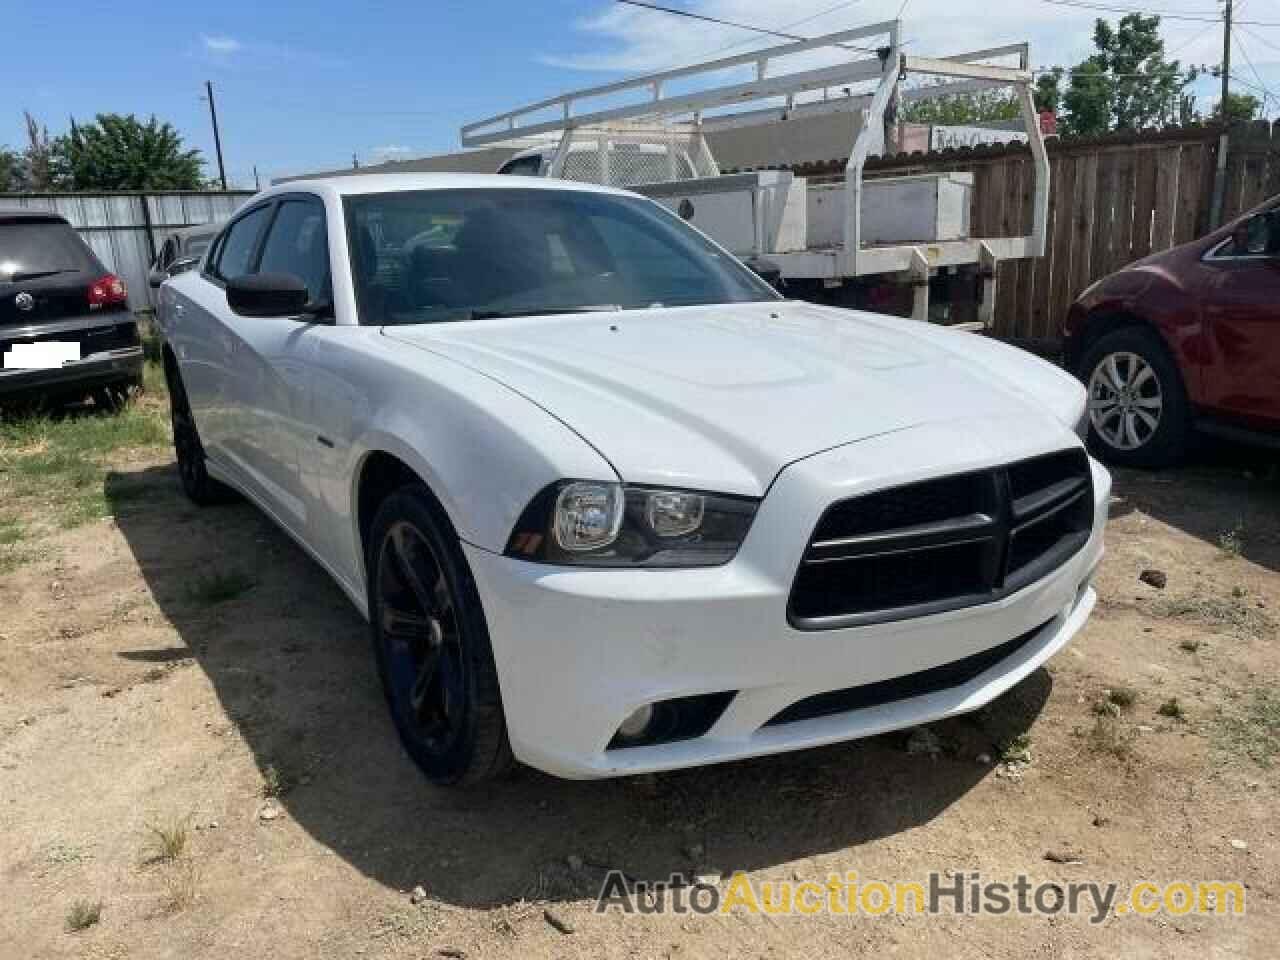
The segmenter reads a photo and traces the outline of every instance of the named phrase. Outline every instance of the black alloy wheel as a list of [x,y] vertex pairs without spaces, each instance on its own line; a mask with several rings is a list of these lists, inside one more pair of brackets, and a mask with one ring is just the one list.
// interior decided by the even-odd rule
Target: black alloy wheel
[[408,753],[431,781],[444,785],[474,783],[498,775],[512,763],[494,662],[476,589],[454,534],[437,517],[425,490],[413,484],[387,497],[375,518],[369,544],[370,620],[381,680],[394,723]]

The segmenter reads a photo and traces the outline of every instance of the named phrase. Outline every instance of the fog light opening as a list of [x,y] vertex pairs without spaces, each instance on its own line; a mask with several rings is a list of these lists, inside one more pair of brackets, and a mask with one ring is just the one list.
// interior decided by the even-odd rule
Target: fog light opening
[[617,729],[607,749],[629,748],[665,744],[680,740],[694,739],[707,733],[721,716],[735,695],[735,690],[660,701],[637,708],[625,718]]
[[617,729],[618,739],[630,741],[642,738],[648,730],[653,720],[654,710],[652,704],[645,704],[634,711],[626,717]]

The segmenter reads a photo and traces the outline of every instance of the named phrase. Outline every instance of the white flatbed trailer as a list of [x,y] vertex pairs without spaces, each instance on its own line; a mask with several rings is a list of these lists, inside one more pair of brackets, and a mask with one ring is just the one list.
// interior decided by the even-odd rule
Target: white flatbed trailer
[[[888,21],[576,91],[544,100],[463,126],[460,139],[465,147],[537,142],[546,144],[542,176],[565,176],[567,163],[589,142],[599,150],[596,181],[609,183],[613,142],[652,143],[655,130],[669,144],[679,137],[691,161],[677,164],[673,146],[668,182],[626,185],[674,209],[741,257],[768,260],[788,283],[828,291],[870,280],[904,282],[913,286],[911,317],[929,320],[929,278],[948,268],[976,271],[982,287],[975,326],[990,326],[995,297],[995,265],[1002,260],[1043,256],[1046,242],[1050,168],[1034,102],[1027,44],[1003,46],[938,59],[902,53],[900,21]],[[1031,234],[1014,237],[969,237],[968,209],[972,178],[960,173],[864,180],[864,167],[883,131],[886,112],[896,97],[898,104],[1003,87],[1013,89],[1028,136],[1036,180]],[[763,124],[785,124],[792,119],[828,114],[834,123],[849,122],[852,141],[842,182],[817,184],[782,170],[720,176],[704,140],[713,131]],[[901,89],[901,81],[912,74],[937,78],[934,84]],[[852,95],[849,86],[873,81],[874,91]],[[724,83],[726,73],[746,70],[753,76]],[[1017,66],[997,66],[983,61],[1017,57]],[[713,175],[682,179],[703,170]],[[826,65],[811,66],[816,56]]]

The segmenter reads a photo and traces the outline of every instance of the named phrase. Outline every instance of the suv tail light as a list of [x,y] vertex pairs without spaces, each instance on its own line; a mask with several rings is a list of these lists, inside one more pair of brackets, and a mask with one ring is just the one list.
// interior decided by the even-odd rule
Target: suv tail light
[[91,283],[87,291],[88,304],[92,308],[108,305],[123,304],[127,303],[127,291],[125,282],[113,274],[108,274]]

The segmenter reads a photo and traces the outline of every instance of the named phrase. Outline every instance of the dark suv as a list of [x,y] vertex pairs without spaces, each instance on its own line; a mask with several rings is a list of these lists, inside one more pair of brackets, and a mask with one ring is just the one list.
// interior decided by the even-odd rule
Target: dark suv
[[1072,305],[1064,332],[1066,361],[1089,388],[1090,444],[1103,459],[1125,466],[1158,467],[1178,460],[1196,430],[1280,449],[1280,195],[1206,237],[1145,258],[1095,283]]
[[98,400],[113,403],[141,382],[143,355],[135,319],[129,309],[125,284],[105,268],[64,217],[44,211],[0,209],[0,352],[4,353],[0,376],[0,403],[43,397],[69,397],[93,392]]

